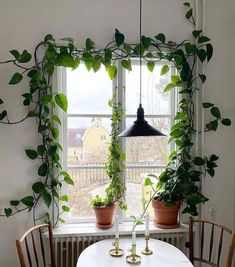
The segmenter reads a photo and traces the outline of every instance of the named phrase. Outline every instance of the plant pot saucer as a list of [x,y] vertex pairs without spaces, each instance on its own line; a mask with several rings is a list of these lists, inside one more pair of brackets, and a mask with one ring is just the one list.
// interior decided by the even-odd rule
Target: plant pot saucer
[[177,224],[169,225],[164,224],[160,224],[155,221],[154,220],[154,225],[157,227],[164,229],[174,229],[179,227],[180,225],[179,221]]
[[114,224],[114,222],[113,222],[110,224],[100,224],[96,222],[96,226],[101,229],[107,229],[111,228]]

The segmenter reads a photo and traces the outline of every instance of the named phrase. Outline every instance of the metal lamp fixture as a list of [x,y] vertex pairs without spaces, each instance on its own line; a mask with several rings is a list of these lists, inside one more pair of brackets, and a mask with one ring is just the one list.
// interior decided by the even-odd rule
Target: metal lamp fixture
[[[140,102],[139,106],[137,110],[137,119],[138,120],[134,121],[133,125],[128,128],[119,134],[119,137],[127,137],[146,136],[165,136],[160,131],[154,128],[150,125],[148,123],[144,118],[144,110],[141,103],[142,85],[142,54],[140,50],[140,57],[139,55],[140,65]],[[142,0],[140,0],[140,25],[139,38],[140,46],[141,46],[142,26]]]

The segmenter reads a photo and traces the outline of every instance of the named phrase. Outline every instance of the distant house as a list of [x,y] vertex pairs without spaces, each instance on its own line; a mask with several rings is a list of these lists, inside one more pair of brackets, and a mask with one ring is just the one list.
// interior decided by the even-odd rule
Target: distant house
[[90,164],[95,163],[104,163],[107,158],[107,147],[110,141],[110,134],[109,130],[105,127],[100,119],[94,119],[90,127],[86,129],[82,128],[73,128],[68,130],[68,162],[71,164],[75,163],[79,164],[84,163]]

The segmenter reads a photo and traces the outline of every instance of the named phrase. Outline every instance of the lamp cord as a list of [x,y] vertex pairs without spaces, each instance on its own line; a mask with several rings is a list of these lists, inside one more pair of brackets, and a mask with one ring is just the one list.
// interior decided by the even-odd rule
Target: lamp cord
[[141,106],[142,90],[142,57],[141,53],[142,49],[140,48],[142,48],[141,44],[142,28],[142,0],[140,0],[140,4],[139,9],[140,7],[139,13],[140,11],[139,24],[139,32],[140,52],[139,50],[140,54],[139,58],[140,62],[140,104]]

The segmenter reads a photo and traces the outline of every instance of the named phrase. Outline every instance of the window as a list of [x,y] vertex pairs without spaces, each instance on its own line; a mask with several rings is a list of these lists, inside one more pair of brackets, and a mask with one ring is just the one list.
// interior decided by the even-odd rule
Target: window
[[[95,74],[86,70],[85,66],[81,64],[77,70],[73,71],[67,69],[63,71],[63,79],[65,82],[66,91],[69,105],[67,114],[65,114],[64,126],[67,134],[67,151],[65,151],[63,156],[67,164],[66,168],[74,180],[76,186],[68,188],[69,200],[71,209],[69,217],[76,218],[81,221],[90,221],[90,218],[94,216],[92,210],[89,205],[91,198],[98,194],[102,196],[109,181],[103,169],[104,164],[107,158],[107,150],[110,139],[110,126],[111,110],[108,105],[108,100],[112,98],[112,95],[115,90],[119,90],[118,95],[121,103],[125,111],[125,115],[121,124],[121,128],[127,128],[136,118],[136,113],[139,102],[139,62],[135,60],[131,72],[119,70],[116,81],[110,80],[104,68],[102,68]],[[126,170],[124,174],[127,189],[126,198],[128,209],[123,216],[126,220],[132,215],[140,214],[142,208],[141,199],[147,196],[148,192],[143,183],[145,178],[148,173],[160,174],[166,163],[167,158],[170,152],[171,148],[168,143],[167,137],[138,137],[134,138],[122,138],[121,141],[126,153]],[[142,68],[142,103],[145,110],[145,119],[152,125],[167,135],[169,133],[175,111],[175,106],[174,93],[163,93],[164,86],[169,83],[170,75],[160,76],[160,71],[163,64],[159,63],[151,74],[148,70],[145,64]],[[76,158],[73,152],[76,150]]]

